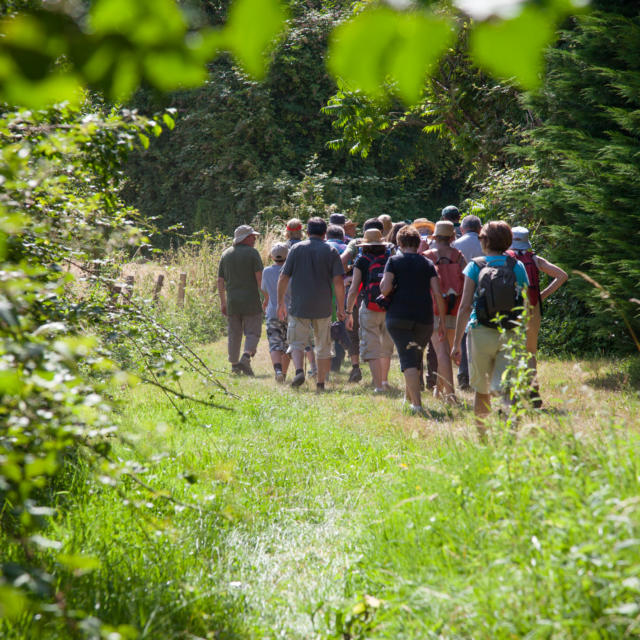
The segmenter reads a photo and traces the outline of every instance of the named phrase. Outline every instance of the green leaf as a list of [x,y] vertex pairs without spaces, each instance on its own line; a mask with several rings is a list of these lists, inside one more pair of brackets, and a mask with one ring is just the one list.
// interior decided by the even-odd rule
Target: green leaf
[[399,41],[392,57],[389,62],[389,74],[397,83],[398,91],[407,104],[415,104],[421,96],[425,83],[425,76],[455,37],[455,31],[452,23],[423,13],[399,15],[397,21]]
[[94,556],[71,554],[61,554],[57,556],[57,561],[72,571],[83,573],[89,572],[101,568],[101,563],[100,559]]
[[544,61],[544,50],[553,40],[555,32],[555,23],[551,15],[536,7],[526,6],[517,17],[506,21],[481,23],[475,25],[470,36],[470,46],[472,56],[478,65],[497,76],[508,79],[513,78],[525,89],[535,89],[540,85]]
[[163,121],[167,127],[171,130],[173,130],[175,126],[175,122],[174,120],[169,114],[165,113],[162,118],[163,118]]
[[232,52],[238,61],[248,73],[257,79],[263,78],[266,72],[267,64],[266,54],[274,43],[277,37],[283,32],[288,15],[286,8],[279,0],[235,0],[230,9],[227,24],[223,32],[226,45]]
[[170,91],[181,87],[185,88],[198,86],[206,80],[207,74],[204,65],[197,61],[189,59],[184,52],[174,51],[165,51],[161,52],[151,52],[144,58],[144,66],[145,76],[154,86],[163,91]]
[[28,601],[25,595],[15,588],[7,585],[0,585],[0,618],[15,619],[22,615],[26,609],[28,604]]
[[350,90],[361,90],[371,97],[379,98],[385,94],[385,84],[392,82],[400,95],[409,105],[417,102],[423,90],[426,74],[442,54],[455,35],[453,23],[425,12],[400,13],[385,6],[379,6],[361,13],[336,29],[330,43],[328,64],[332,73],[343,81]]
[[24,385],[21,377],[18,371],[12,370],[4,370],[0,372],[0,396],[5,395],[16,395],[20,393]]
[[142,133],[139,133],[138,135],[142,145],[145,149],[148,149],[149,147],[150,142],[148,136]]

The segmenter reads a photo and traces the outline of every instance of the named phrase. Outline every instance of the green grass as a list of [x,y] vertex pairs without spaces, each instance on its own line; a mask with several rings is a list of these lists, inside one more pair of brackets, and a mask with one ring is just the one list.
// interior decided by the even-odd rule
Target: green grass
[[[547,412],[526,417],[515,437],[494,425],[489,445],[477,442],[471,411],[465,407],[449,411],[429,400],[435,420],[402,416],[399,397],[372,397],[369,387],[347,385],[341,374],[328,394],[315,395],[309,386],[297,391],[276,386],[262,351],[255,378],[228,381],[240,400],[224,400],[233,410],[225,413],[187,402],[188,417],[184,423],[157,391],[141,386],[123,394],[120,421],[126,441],[115,446],[115,455],[157,492],[153,494],[124,476],[120,488],[89,481],[81,460],[70,471],[72,486],[49,536],[62,540],[68,553],[94,555],[102,566],[74,579],[72,591],[62,580],[60,587],[69,605],[91,613],[123,633],[142,638],[613,638],[640,635],[640,502],[638,458],[639,391],[626,377],[612,392],[605,383],[615,370],[612,363],[549,361],[540,366]],[[216,368],[224,368],[224,344],[217,343],[203,353]],[[201,380],[185,380],[184,389],[202,396],[209,391]],[[63,626],[45,629],[45,637],[69,638]],[[6,637],[32,637],[27,623]]]

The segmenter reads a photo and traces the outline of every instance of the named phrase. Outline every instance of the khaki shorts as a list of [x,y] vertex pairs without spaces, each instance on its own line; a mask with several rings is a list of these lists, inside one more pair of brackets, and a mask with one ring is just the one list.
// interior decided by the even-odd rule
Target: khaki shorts
[[498,395],[504,391],[502,377],[508,365],[507,354],[505,348],[506,344],[513,336],[513,332],[509,331],[501,333],[497,330],[481,325],[469,329],[468,335],[469,363],[469,383],[476,392],[483,394],[492,393]]
[[386,312],[379,312],[368,309],[363,305],[359,310],[359,315],[360,325],[359,329],[360,343],[360,356],[364,361],[373,360],[381,358],[391,358],[393,353],[394,345],[393,341],[386,327]]
[[289,345],[289,353],[295,350],[303,350],[315,340],[315,352],[317,358],[332,358],[334,355],[332,348],[332,343],[330,332],[331,317],[316,319],[296,318],[298,317],[289,316],[287,337]]

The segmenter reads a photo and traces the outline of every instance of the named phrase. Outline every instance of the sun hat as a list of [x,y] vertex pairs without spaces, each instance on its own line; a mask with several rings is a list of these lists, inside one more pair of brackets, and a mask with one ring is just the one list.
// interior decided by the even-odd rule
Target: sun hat
[[248,225],[241,225],[235,229],[233,241],[233,245],[237,245],[243,241],[248,237],[252,235],[261,235],[250,226]]
[[271,248],[270,254],[273,259],[277,261],[284,261],[288,254],[288,248],[287,244],[280,242],[276,242]]
[[371,228],[365,231],[362,240],[358,243],[360,247],[361,246],[382,246],[386,245],[382,237],[382,233],[379,229]]
[[512,239],[512,243],[510,249],[525,251],[526,250],[530,250],[532,247],[529,240],[529,232],[527,228],[523,227],[514,227],[511,229],[513,238]]
[[453,222],[446,220],[441,220],[436,223],[433,233],[429,238],[432,239],[436,237],[436,236],[451,237],[455,235],[455,228]]
[[435,225],[434,223],[425,218],[419,218],[414,220],[412,224],[417,229],[421,236],[425,236],[434,231]]
[[292,219],[291,219],[287,222],[286,229],[290,231],[301,231],[302,229],[302,222],[300,219],[294,218]]
[[329,218],[329,224],[333,224],[337,225],[344,226],[347,220],[346,221],[346,216],[340,213],[332,213]]

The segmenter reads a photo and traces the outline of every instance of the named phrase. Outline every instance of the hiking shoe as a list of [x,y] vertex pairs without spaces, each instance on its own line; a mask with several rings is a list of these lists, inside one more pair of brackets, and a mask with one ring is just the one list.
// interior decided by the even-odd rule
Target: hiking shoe
[[284,383],[285,379],[285,374],[280,370],[275,372],[275,378],[276,382],[280,384]]
[[242,374],[252,377],[254,377],[254,373],[251,366],[250,362],[250,358],[243,355],[238,363],[238,367],[240,368]]
[[313,378],[317,378],[317,367],[309,369],[308,374],[309,376]]
[[305,380],[305,376],[303,371],[299,372],[301,373],[297,373],[294,377],[291,382],[291,386],[293,387],[297,387],[301,386],[304,382]]
[[362,379],[362,373],[360,368],[359,366],[357,367],[352,367],[348,380],[348,382],[355,383],[360,382]]
[[235,363],[237,364],[232,364],[231,370],[232,374],[238,375],[242,375],[243,371],[239,363]]

